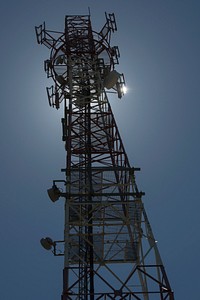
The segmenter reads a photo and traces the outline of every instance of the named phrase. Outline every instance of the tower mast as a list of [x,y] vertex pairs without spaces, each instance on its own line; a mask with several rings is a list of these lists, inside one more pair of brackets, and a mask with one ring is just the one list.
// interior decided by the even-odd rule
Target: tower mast
[[65,16],[65,30],[61,32],[47,30],[44,23],[36,28],[37,43],[45,45],[50,51],[50,57],[44,64],[47,77],[53,79],[54,85],[46,89],[50,106],[59,109],[62,105],[64,109],[64,115],[62,119],[62,139],[65,144],[66,154],[66,166],[61,170],[65,175],[64,180],[54,180],[52,188],[48,190],[49,197],[54,202],[63,197],[65,206],[64,239],[54,241],[48,237],[41,239],[42,246],[48,250],[52,249],[55,256],[64,256],[63,282],[62,300],[73,299],[95,300],[100,299],[110,299],[175,300],[172,292],[142,200],[144,193],[138,190],[135,178],[135,174],[140,168],[131,167],[120,136],[108,98],[108,91],[115,92],[119,99],[124,95],[125,83],[123,74],[118,73],[115,69],[119,62],[119,49],[110,45],[111,35],[117,28],[114,14],[105,14],[106,22],[100,32],[93,31],[91,24],[90,15]]

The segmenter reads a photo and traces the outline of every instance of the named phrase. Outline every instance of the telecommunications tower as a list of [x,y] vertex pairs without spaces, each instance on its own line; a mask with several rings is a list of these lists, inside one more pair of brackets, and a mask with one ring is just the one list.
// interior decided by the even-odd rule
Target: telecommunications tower
[[47,89],[49,104],[57,109],[64,107],[64,115],[62,119],[62,139],[65,144],[66,154],[66,164],[62,170],[64,179],[53,180],[53,186],[47,191],[53,203],[63,197],[65,205],[64,237],[60,240],[54,240],[48,237],[42,238],[41,243],[44,248],[52,251],[55,256],[64,256],[63,287],[62,300],[83,300],[112,299],[173,300],[174,298],[157,246],[142,200],[144,193],[138,190],[134,174],[141,169],[130,166],[108,99],[108,92],[115,92],[119,99],[123,96],[125,89],[124,76],[116,71],[120,56],[118,47],[110,45],[111,35],[117,28],[114,14],[105,14],[107,20],[101,31],[97,32],[92,29],[90,15],[70,15],[65,17],[65,27],[63,32],[47,30],[44,23],[36,28],[37,43],[45,45],[50,51],[50,58],[45,61],[44,66],[48,78],[52,78],[54,85]]

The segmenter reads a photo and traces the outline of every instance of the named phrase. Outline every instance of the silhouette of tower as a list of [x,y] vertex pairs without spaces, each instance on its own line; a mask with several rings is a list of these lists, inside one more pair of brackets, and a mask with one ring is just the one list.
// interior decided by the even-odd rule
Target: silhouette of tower
[[50,58],[45,61],[44,67],[48,77],[53,79],[54,85],[47,89],[49,104],[57,109],[62,105],[64,109],[64,115],[62,119],[62,139],[65,144],[66,154],[66,165],[61,171],[65,174],[65,178],[61,180],[53,180],[53,186],[48,191],[50,199],[54,202],[63,197],[65,202],[64,239],[55,241],[48,237],[41,239],[41,243],[44,248],[53,252],[55,256],[64,255],[63,286],[62,300],[73,299],[93,300],[98,299],[133,299],[154,300],[175,299],[172,292],[142,200],[144,193],[138,190],[134,174],[141,169],[130,166],[108,99],[108,92],[114,92],[120,98],[124,95],[125,89],[124,75],[117,72],[115,68],[119,61],[119,49],[110,45],[111,33],[117,30],[114,14],[105,14],[106,22],[100,32],[93,31],[89,15],[73,16],[65,16],[65,28],[63,32],[52,31],[45,29],[45,23],[36,28],[37,43],[45,45],[50,51]]

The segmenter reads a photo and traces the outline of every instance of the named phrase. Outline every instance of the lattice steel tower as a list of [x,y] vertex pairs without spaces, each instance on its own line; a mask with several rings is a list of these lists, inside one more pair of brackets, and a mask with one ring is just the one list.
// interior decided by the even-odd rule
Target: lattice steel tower
[[48,98],[50,106],[60,109],[61,103],[64,107],[64,116],[62,120],[62,139],[65,143],[66,155],[66,167],[60,171],[66,174],[64,180],[54,180],[52,188],[47,191],[53,203],[63,196],[65,202],[64,239],[55,241],[48,237],[41,239],[42,246],[48,250],[52,249],[55,256],[64,255],[63,286],[62,300],[71,299],[82,299],[86,300],[103,299],[134,299],[155,300],[174,299],[173,293],[170,286],[142,201],[143,193],[138,190],[135,179],[135,172],[140,169],[131,167],[126,154],[108,99],[108,90],[116,93],[119,98],[123,97],[125,87],[124,76],[115,70],[119,57],[118,47],[110,45],[111,33],[117,30],[114,14],[106,14],[106,22],[100,32],[93,31],[89,15],[73,16],[65,16],[65,28],[63,32],[52,31],[45,29],[45,23],[36,28],[37,41],[51,50],[49,59],[45,61],[44,67],[48,77],[53,79],[54,85],[47,89]]

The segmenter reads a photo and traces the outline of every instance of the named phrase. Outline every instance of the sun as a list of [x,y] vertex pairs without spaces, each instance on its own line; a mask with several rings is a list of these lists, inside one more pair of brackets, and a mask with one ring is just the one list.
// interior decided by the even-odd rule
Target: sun
[[123,95],[124,93],[125,95],[128,91],[127,85],[126,87],[125,84],[122,88]]

